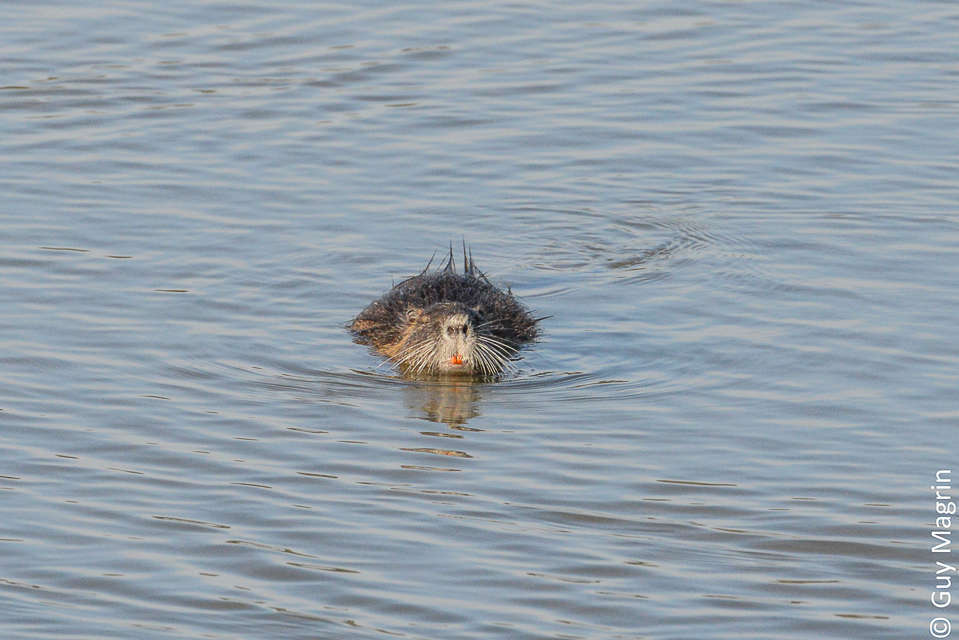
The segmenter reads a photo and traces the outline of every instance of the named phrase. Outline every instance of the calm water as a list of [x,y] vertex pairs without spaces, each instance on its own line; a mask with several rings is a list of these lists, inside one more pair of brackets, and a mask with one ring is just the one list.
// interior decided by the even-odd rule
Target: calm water
[[[930,605],[937,555],[930,553],[935,470],[957,466],[959,267],[959,7],[951,3],[618,3],[337,5],[308,3],[32,3],[0,7],[0,574],[0,636],[7,638],[443,638],[927,638],[930,619],[959,613]],[[550,320],[511,378],[492,384],[410,382],[351,340],[343,325],[373,298],[464,237],[481,268]]]

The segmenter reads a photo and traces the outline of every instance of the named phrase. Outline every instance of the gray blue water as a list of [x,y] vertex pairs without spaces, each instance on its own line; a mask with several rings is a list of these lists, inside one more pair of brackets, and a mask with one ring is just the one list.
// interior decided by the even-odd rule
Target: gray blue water
[[[507,638],[523,639],[930,638],[930,620],[959,614],[931,606],[937,556],[930,551],[936,470],[958,467],[959,307],[959,7],[953,3],[483,3],[137,2],[5,3],[0,18],[0,637],[23,639]],[[480,268],[548,320],[509,378],[493,383],[408,381],[350,338],[343,326],[370,301],[461,238],[469,242]]]

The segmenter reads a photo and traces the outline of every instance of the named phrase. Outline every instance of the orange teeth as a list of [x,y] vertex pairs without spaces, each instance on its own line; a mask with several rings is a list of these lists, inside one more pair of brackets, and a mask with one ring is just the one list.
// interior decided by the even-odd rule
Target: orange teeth
[[452,365],[462,365],[463,363],[463,359],[462,355],[453,355],[450,361]]

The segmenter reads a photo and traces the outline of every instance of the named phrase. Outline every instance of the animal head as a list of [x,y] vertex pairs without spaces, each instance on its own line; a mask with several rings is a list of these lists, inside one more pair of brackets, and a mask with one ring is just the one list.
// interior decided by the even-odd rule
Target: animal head
[[406,337],[393,359],[410,373],[488,375],[495,375],[509,365],[510,358],[515,352],[515,347],[490,332],[491,322],[485,320],[480,307],[469,307],[459,302],[440,302],[423,309],[412,309],[407,312],[408,329]]

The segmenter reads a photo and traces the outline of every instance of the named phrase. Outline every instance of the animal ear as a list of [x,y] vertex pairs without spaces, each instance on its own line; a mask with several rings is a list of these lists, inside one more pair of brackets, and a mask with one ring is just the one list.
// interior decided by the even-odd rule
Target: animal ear
[[411,307],[406,310],[406,318],[408,322],[413,322],[422,314],[422,310],[414,307]]
[[476,313],[476,314],[481,316],[483,315],[485,310],[482,304],[478,304],[470,308]]

